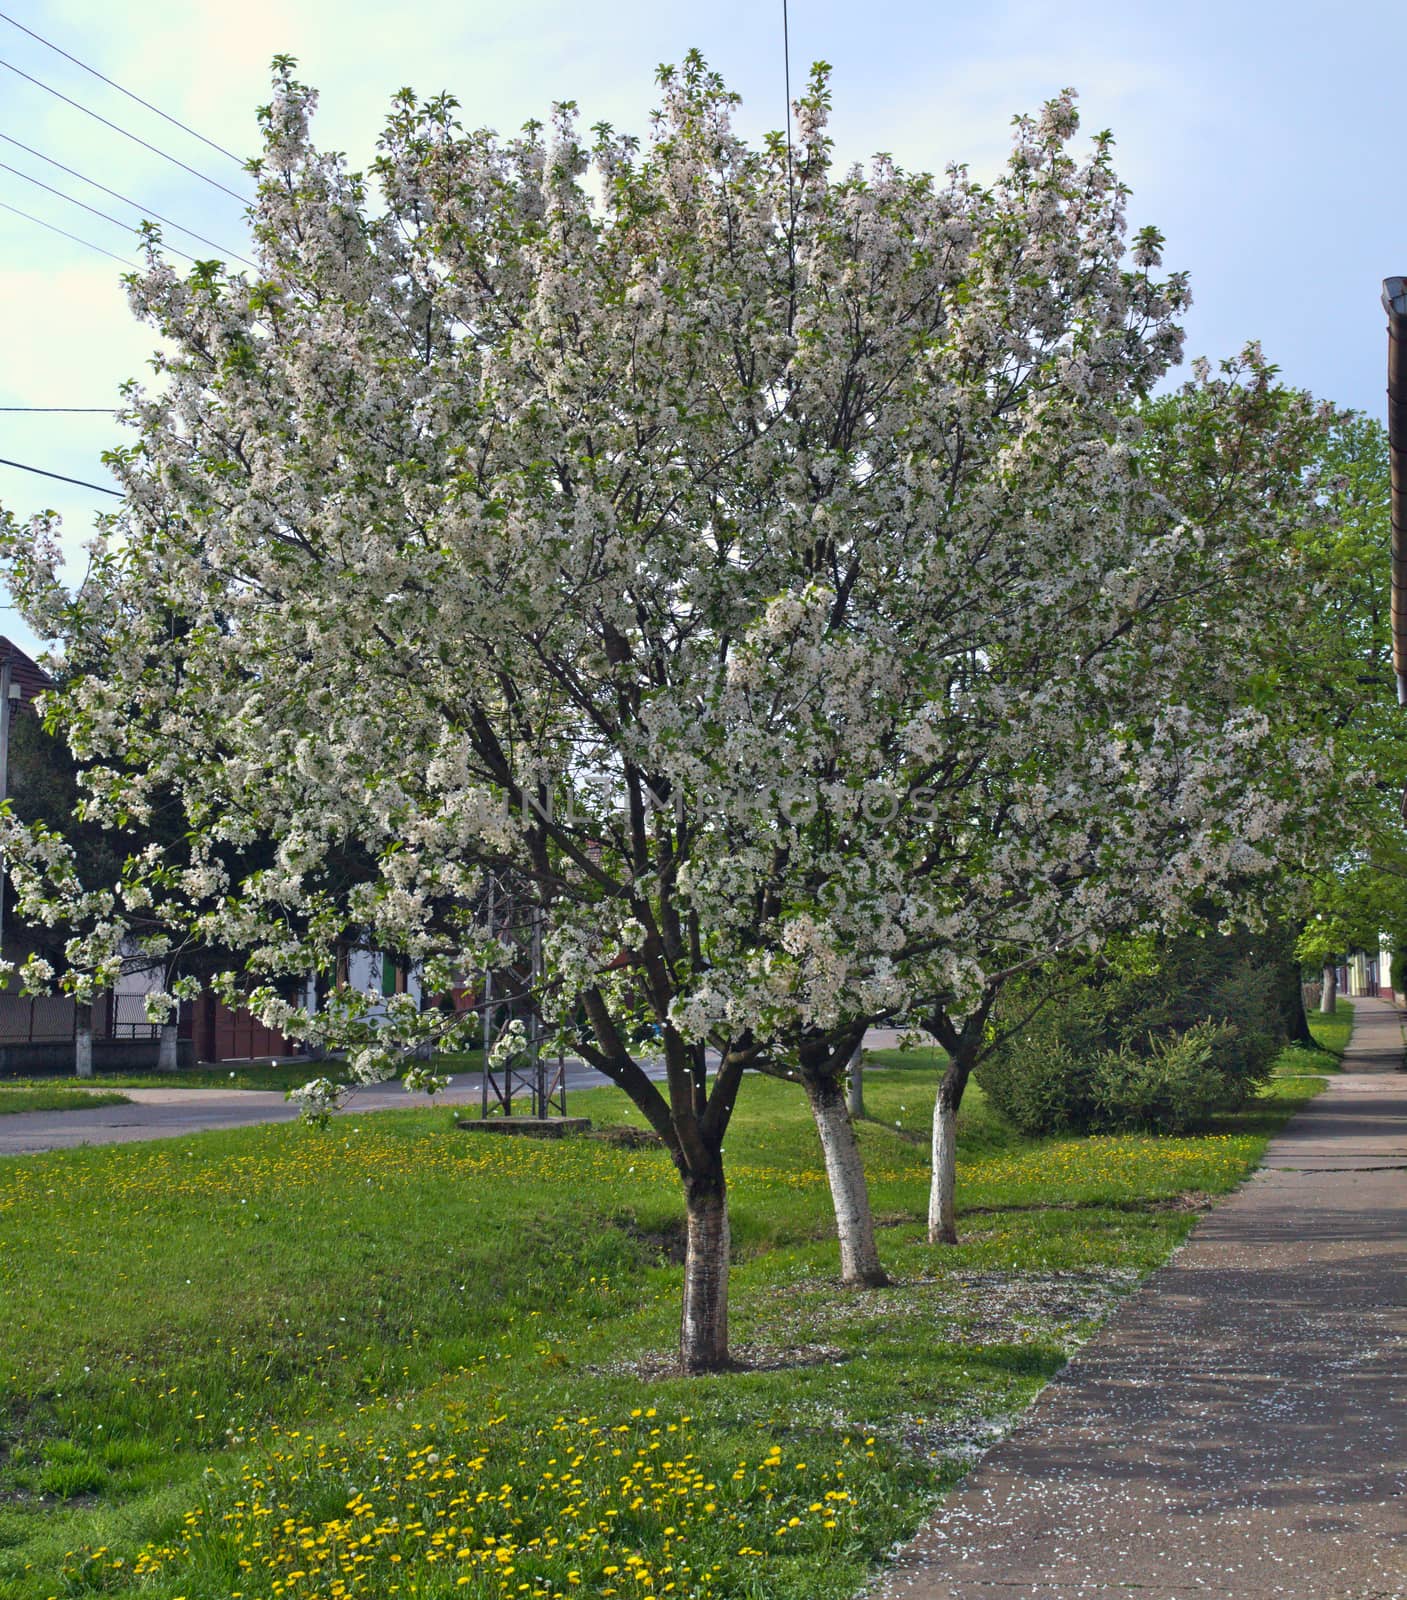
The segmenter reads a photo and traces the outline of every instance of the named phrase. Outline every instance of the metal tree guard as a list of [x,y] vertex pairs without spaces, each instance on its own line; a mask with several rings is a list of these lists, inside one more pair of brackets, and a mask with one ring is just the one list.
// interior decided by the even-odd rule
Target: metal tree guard
[[[482,993],[484,1067],[481,1094],[481,1118],[488,1118],[492,1104],[505,1116],[512,1117],[514,1096],[525,1094],[530,1098],[532,1117],[566,1116],[566,1059],[560,1052],[553,1063],[544,1053],[545,1033],[538,998],[544,971],[542,944],[544,909],[534,900],[524,918],[517,910],[514,897],[500,878],[490,875],[486,889],[485,921],[488,934],[520,947],[521,934],[527,933],[527,973],[521,975],[518,966],[509,966],[509,994],[496,1001],[494,997],[494,969],[485,968]],[[526,1047],[494,1065],[491,1054],[495,1037],[503,1031],[494,1027],[496,1010],[527,997]]]

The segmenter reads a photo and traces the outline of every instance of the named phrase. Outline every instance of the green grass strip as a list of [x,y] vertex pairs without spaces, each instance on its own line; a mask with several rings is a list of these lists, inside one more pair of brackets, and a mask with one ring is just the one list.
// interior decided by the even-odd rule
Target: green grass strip
[[0,1082],[0,1115],[34,1111],[66,1111],[129,1103],[127,1095],[109,1090],[69,1088],[49,1084],[13,1086]]

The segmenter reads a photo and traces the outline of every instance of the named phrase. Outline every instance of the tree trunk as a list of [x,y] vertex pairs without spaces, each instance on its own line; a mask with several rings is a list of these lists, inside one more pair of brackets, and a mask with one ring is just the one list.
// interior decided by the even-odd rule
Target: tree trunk
[[92,1078],[94,1073],[93,1062],[92,1035],[93,1005],[76,1005],[75,1047],[75,1075],[81,1078]]
[[863,1046],[858,1044],[847,1068],[847,1103],[849,1115],[852,1122],[865,1116],[863,1081]]
[[721,1172],[708,1179],[686,1179],[687,1229],[680,1348],[681,1365],[686,1374],[721,1370],[729,1365],[727,1307],[730,1238],[725,1184]]
[[1304,1002],[1304,990],[1302,969],[1297,959],[1282,964],[1282,986],[1288,1043],[1313,1047],[1315,1041],[1310,1030]]
[[928,1222],[928,1241],[932,1244],[957,1244],[955,1208],[956,1120],[970,1068],[951,1058],[940,1083],[935,1102],[932,1135],[932,1164]]
[[1274,965],[1279,1004],[1286,1042],[1313,1048],[1315,1043],[1309,1027],[1304,998],[1303,968],[1295,949],[1307,925],[1302,921],[1271,921],[1259,937],[1263,957]]
[[1314,1041],[1305,1010],[1302,985],[1297,978],[1297,984],[1299,992],[1299,1002],[1297,1011],[1292,1011],[1288,1033],[1288,1043],[1313,1047]]
[[889,1282],[879,1260],[865,1173],[854,1129],[839,1082],[831,1075],[803,1079],[820,1139],[837,1224],[843,1284],[848,1287],[880,1287]]
[[1335,1014],[1337,1002],[1337,967],[1326,964],[1322,971],[1322,985],[1319,1011],[1325,1014]]
[[178,1026],[174,1021],[161,1024],[158,1055],[156,1071],[164,1073],[174,1073],[177,1069],[177,1056]]

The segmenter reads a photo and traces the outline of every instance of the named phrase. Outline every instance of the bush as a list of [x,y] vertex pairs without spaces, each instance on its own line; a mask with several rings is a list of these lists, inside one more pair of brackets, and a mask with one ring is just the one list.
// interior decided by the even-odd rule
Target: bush
[[1206,1016],[1222,1023],[1214,1054],[1216,1070],[1227,1080],[1231,1106],[1241,1105],[1268,1076],[1285,1038],[1279,999],[1272,973],[1243,959],[1211,990],[1206,999]]
[[1148,1053],[1139,1055],[1127,1049],[1104,1052],[1095,1063],[1091,1077],[1093,1110],[1090,1125],[1094,1131],[1146,1130],[1181,1133],[1204,1122],[1217,1112],[1235,1107],[1244,1096],[1241,1081],[1222,1067],[1228,1050],[1235,1051],[1236,1028],[1205,1021],[1178,1035],[1151,1038]]
[[979,1068],[977,1077],[988,1099],[1017,1130],[1031,1137],[1056,1132],[1111,1132],[1137,1130],[1184,1132],[1243,1102],[1245,1081],[1224,1066],[1245,1054],[1233,1026],[1203,1021],[1180,1034],[1150,1036],[1142,1052],[1126,1046],[1079,1055],[1059,1041],[1026,1036],[1011,1042]]
[[1047,1003],[1029,1026],[978,1067],[977,1079],[997,1110],[1023,1134],[1036,1135],[1059,1131],[1184,1131],[1245,1102],[1268,1076],[1286,1034],[1280,975],[1274,963],[1261,960],[1241,940],[1211,934],[1168,940],[1152,951],[1141,946],[1122,968],[1111,963],[1082,973],[1067,966],[1040,975],[1011,997],[1008,1014],[1021,1016],[1044,994]]
[[1004,1047],[979,1067],[977,1077],[985,1096],[1018,1131],[1029,1136],[1070,1129],[1079,1130],[1091,1127],[1095,1112],[1094,1071],[1097,1057],[1077,1054],[1061,1041],[1027,1035]]

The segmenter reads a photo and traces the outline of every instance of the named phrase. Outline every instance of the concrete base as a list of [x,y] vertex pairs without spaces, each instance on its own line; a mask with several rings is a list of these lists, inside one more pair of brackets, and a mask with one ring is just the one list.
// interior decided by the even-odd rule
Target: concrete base
[[539,1138],[560,1138],[568,1134],[577,1134],[589,1131],[592,1124],[589,1118],[558,1117],[544,1118],[515,1116],[510,1117],[470,1118],[456,1118],[455,1126],[462,1130],[516,1135]]
[[[73,1039],[62,1039],[8,1044],[0,1047],[0,1076],[73,1075],[75,1061]],[[106,1073],[153,1072],[157,1069],[159,1040],[94,1039],[92,1043],[93,1064],[96,1077]],[[196,1065],[192,1040],[178,1040],[177,1064],[181,1070]]]

